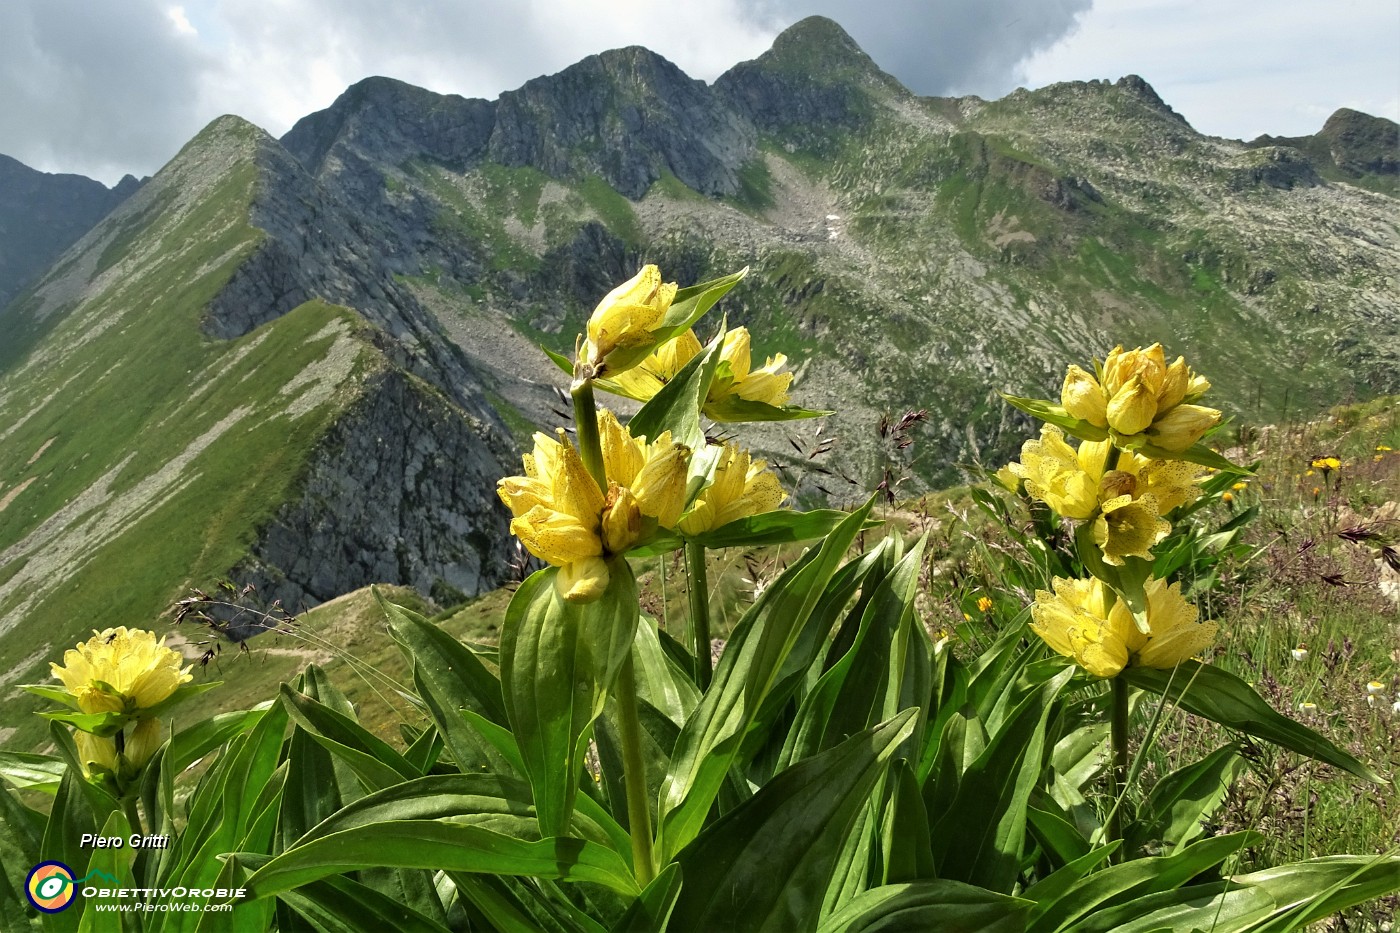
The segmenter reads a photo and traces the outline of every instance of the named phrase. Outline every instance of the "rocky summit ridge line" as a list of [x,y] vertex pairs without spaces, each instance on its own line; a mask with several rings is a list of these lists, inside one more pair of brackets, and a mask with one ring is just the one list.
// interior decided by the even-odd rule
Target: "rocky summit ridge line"
[[770,51],[705,85],[642,47],[608,51],[488,101],[436,94],[387,78],[367,78],[277,140],[234,116],[216,120],[159,173],[106,216],[0,313],[0,664],[6,686],[42,677],[38,662],[91,627],[151,620],[187,587],[230,575],[297,609],[372,582],[404,582],[447,602],[498,584],[506,570],[505,520],[490,491],[532,429],[553,424],[560,373],[542,360],[538,343],[565,352],[596,299],[647,260],[686,283],[750,264],[754,274],[724,301],[729,323],[752,328],[756,354],[784,351],[801,367],[795,401],[843,412],[823,428],[837,449],[809,463],[810,424],[771,428],[758,444],[803,495],[849,497],[878,483],[887,458],[875,426],[884,412],[930,411],[913,448],[892,455],[910,490],[955,479],[981,458],[997,463],[1026,433],[994,393],[1052,394],[1061,360],[1103,355],[1112,340],[1163,341],[1217,378],[1216,395],[1247,417],[1272,418],[1357,395],[1400,390],[1400,250],[1395,163],[1382,156],[1395,124],[1364,115],[1335,117],[1317,138],[1239,142],[1200,136],[1139,77],[1014,92],[1002,100],[918,98],[881,70],[834,22],[812,17],[783,32]]

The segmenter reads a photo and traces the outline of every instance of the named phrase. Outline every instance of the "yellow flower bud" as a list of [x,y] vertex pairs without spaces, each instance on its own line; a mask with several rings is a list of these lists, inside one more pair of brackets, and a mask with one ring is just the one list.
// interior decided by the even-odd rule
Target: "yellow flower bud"
[[1218,410],[1190,404],[1179,404],[1153,423],[1146,432],[1150,441],[1157,446],[1175,453],[1185,451],[1198,441],[1209,429],[1219,422],[1222,413]]
[[777,407],[786,405],[793,374],[779,371],[786,365],[787,359],[782,353],[768,358],[764,366],[755,370],[751,368],[751,338],[747,328],[739,327],[726,332],[720,352],[721,362],[728,364],[728,375],[718,374],[711,386],[707,399],[706,414],[723,421],[722,403],[726,397],[732,396]]
[[1158,412],[1165,412],[1184,400],[1190,383],[1191,375],[1184,358],[1180,356],[1167,368],[1158,400]]
[[663,283],[658,267],[650,264],[643,267],[634,278],[616,288],[602,299],[586,324],[587,338],[580,352],[581,361],[593,368],[597,375],[609,374],[607,362],[614,350],[641,347],[654,340],[654,332],[668,311],[678,289],[676,283]]
[[609,553],[622,553],[633,545],[641,535],[642,525],[642,515],[635,496],[629,488],[615,484],[610,485],[607,505],[603,514],[602,525],[602,538],[604,546]]
[[164,740],[164,727],[159,719],[153,717],[138,721],[125,740],[125,747],[122,755],[128,767],[134,771],[141,769],[160,747]]
[[74,735],[79,760],[85,774],[90,777],[103,771],[115,772],[119,769],[114,737],[104,737],[78,730]]
[[1107,399],[1103,388],[1092,374],[1076,365],[1071,365],[1063,382],[1061,394],[1062,405],[1070,416],[1102,428],[1107,427],[1106,413]]
[[1123,435],[1134,435],[1144,430],[1152,424],[1157,410],[1156,396],[1141,378],[1135,374],[1124,386],[1115,393],[1108,403],[1106,413],[1108,424],[1114,430]]
[[565,600],[575,603],[585,603],[594,601],[600,598],[606,590],[610,580],[610,572],[605,561],[595,557],[562,565],[555,579],[556,590]]

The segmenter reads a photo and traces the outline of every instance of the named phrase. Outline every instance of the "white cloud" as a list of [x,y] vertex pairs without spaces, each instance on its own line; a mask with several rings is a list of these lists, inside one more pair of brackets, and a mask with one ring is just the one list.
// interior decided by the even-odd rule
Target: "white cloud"
[[1244,0],[1102,0],[1091,10],[1091,0],[885,0],[876,13],[868,0],[612,0],[402,0],[391,6],[375,0],[146,0],[96,4],[82,0],[5,0],[0,13],[0,151],[44,170],[81,172],[112,183],[124,172],[151,174],[210,119],[231,111],[280,136],[300,117],[329,105],[349,84],[369,75],[388,75],[440,92],[489,98],[604,49],[636,44],[658,51],[694,77],[711,80],[737,62],[761,55],[781,28],[812,12],[830,16],[842,24],[879,64],[920,94],[974,93],[993,98],[1020,84],[1141,74],[1200,130],[1225,135],[1313,132],[1338,105],[1400,117],[1400,7],[1391,0],[1339,0],[1333,4],[1280,0],[1265,13]]

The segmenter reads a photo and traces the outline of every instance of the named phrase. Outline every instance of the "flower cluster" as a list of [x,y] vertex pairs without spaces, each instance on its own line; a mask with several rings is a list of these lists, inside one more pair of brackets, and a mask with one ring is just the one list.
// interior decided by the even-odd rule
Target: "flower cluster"
[[598,598],[608,586],[610,575],[606,558],[629,551],[657,528],[673,529],[684,508],[690,449],[673,441],[670,432],[663,432],[654,442],[632,437],[611,412],[604,410],[596,416],[608,486],[604,491],[585,467],[579,452],[561,429],[556,439],[536,432],[533,452],[523,456],[525,475],[502,478],[497,493],[514,515],[510,528],[531,554],[561,569],[555,583],[561,595],[570,601],[585,602]]
[[1061,390],[1061,404],[1070,416],[1100,428],[1108,429],[1118,446],[1129,446],[1142,439],[1166,451],[1181,453],[1200,440],[1204,433],[1220,421],[1221,411],[1193,404],[1209,389],[1209,381],[1191,371],[1181,356],[1168,365],[1160,343],[1126,352],[1120,345],[1110,352],[1095,375],[1076,365],[1070,365]]
[[1053,592],[1037,591],[1031,627],[1053,650],[1074,660],[1090,674],[1103,678],[1116,676],[1126,665],[1168,669],[1200,652],[1214,641],[1218,627],[1215,622],[1198,622],[1198,610],[1181,596],[1179,583],[1169,584],[1157,578],[1147,581],[1147,631],[1141,631],[1124,601],[1113,599],[1112,593],[1101,580],[1094,578],[1080,580],[1055,578]]
[[107,772],[130,778],[146,763],[163,741],[163,729],[157,714],[182,685],[192,679],[191,666],[181,666],[184,658],[149,631],[119,627],[94,632],[93,637],[65,652],[63,664],[51,663],[52,676],[61,681],[72,705],[83,714],[107,714],[104,725],[92,731],[81,729],[76,733],[77,748],[85,770],[91,777]]
[[[1201,652],[1215,639],[1217,624],[1198,620],[1198,611],[1181,596],[1180,585],[1152,576],[1153,548],[1171,533],[1170,513],[1199,499],[1206,470],[1195,461],[1224,463],[1195,447],[1207,431],[1220,421],[1221,412],[1196,404],[1210,383],[1190,369],[1181,356],[1169,364],[1160,344],[1129,350],[1117,346],[1092,370],[1070,365],[1061,389],[1061,407],[1035,400],[1010,399],[1017,407],[1046,419],[1039,439],[1025,442],[1019,459],[996,472],[1000,484],[1046,504],[1054,513],[1078,526],[1075,540],[1082,563],[1094,576],[1082,579],[1055,577],[1050,590],[1037,590],[1031,628],[1056,652],[1072,659],[1092,676],[1111,678],[1130,665],[1167,669]],[[1075,448],[1066,437],[1066,430],[1083,438]]]

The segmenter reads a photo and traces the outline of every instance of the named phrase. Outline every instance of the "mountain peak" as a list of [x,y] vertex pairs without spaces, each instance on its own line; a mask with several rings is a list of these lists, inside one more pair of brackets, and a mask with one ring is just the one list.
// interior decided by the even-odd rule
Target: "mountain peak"
[[801,76],[822,85],[868,81],[904,89],[892,77],[885,73],[840,25],[826,16],[813,15],[794,23],[777,36],[769,50],[752,62],[739,65],[737,69],[751,64],[773,72]]
[[1147,81],[1137,74],[1128,74],[1117,81],[1114,86],[1119,89],[1125,91],[1138,99],[1151,108],[1184,124],[1186,120],[1164,101],[1151,85]]

